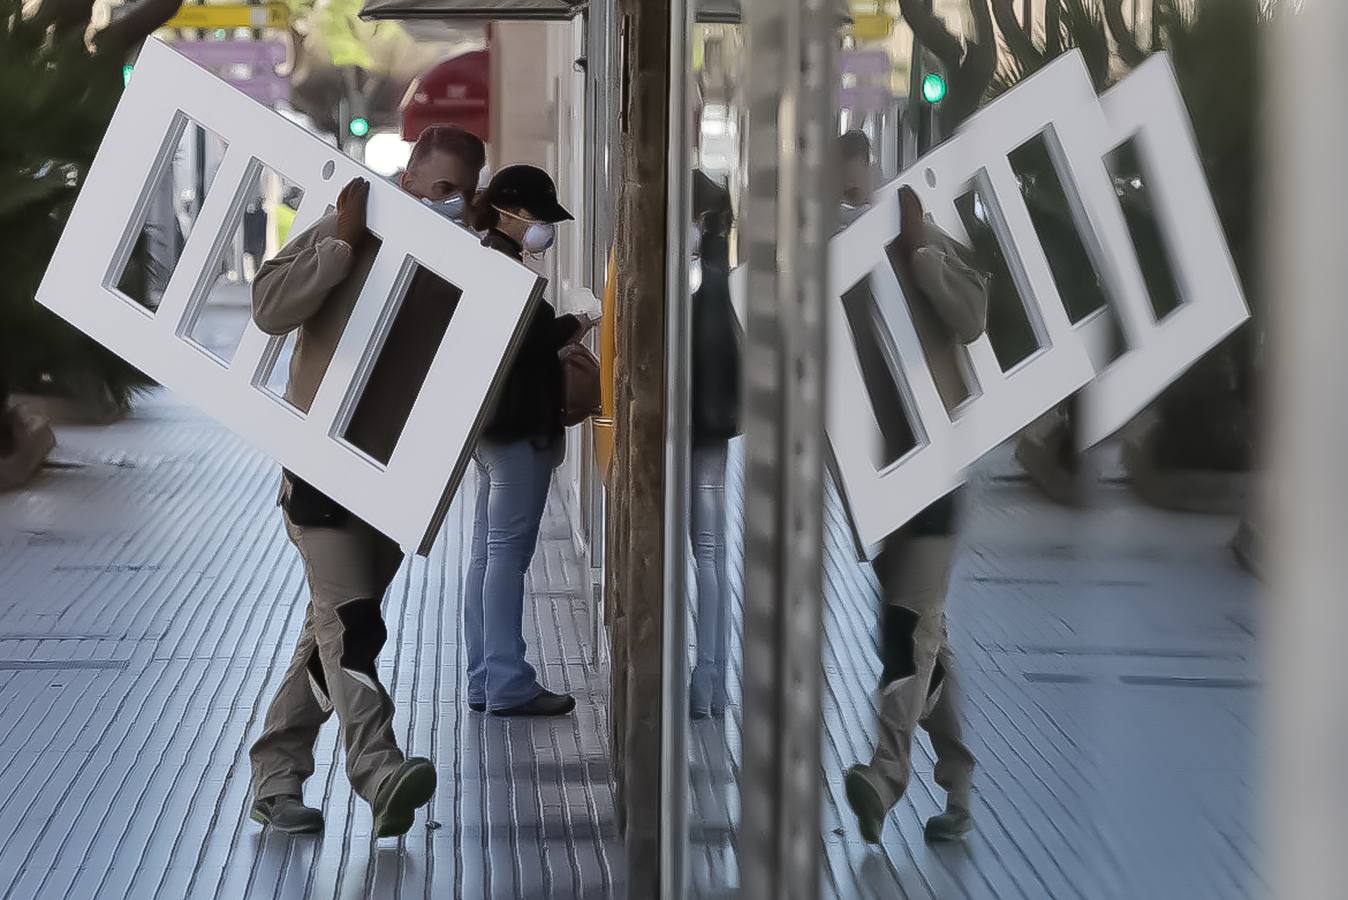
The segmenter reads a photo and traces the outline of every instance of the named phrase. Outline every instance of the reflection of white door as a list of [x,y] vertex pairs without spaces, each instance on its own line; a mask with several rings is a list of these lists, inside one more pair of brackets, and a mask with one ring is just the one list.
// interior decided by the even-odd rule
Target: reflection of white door
[[[87,334],[215,418],[406,548],[427,553],[469,458],[485,407],[544,282],[504,255],[484,248],[473,235],[444,221],[439,215],[154,39],[140,53],[136,75],[121,100],[39,290],[38,300]],[[303,414],[265,389],[284,342],[249,325],[229,360],[216,357],[190,337],[215,278],[214,265],[238,228],[243,205],[262,165],[271,168],[305,191],[294,229],[302,229],[325,213],[347,181],[358,175],[370,180],[369,228],[382,242],[311,408]],[[378,463],[342,438],[416,267],[428,269],[463,292],[387,465]],[[145,221],[145,198],[173,167],[173,149],[192,120],[229,142],[158,308],[152,311],[116,290],[130,250]]]
[[[1159,53],[1100,98],[1077,51],[1060,58],[973,116],[958,133],[876,193],[872,207],[831,241],[827,428],[840,483],[860,549],[870,553],[879,541],[963,480],[965,468],[1085,384],[1082,430],[1086,447],[1110,436],[1249,315],[1205,180],[1169,58]],[[944,230],[968,242],[954,203],[974,191],[974,213],[993,227],[1040,348],[1024,361],[1003,372],[986,335],[965,348],[964,366],[976,385],[975,396],[948,414],[940,398],[885,248],[900,232],[897,189],[910,185]],[[1007,155],[1037,137],[1045,139],[1080,233],[1122,328],[1125,352],[1113,361],[1102,352],[1109,339],[1109,316],[1096,313],[1073,325],[1069,319]],[[1105,158],[1129,139],[1135,139],[1181,294],[1181,307],[1157,322]],[[904,410],[876,412],[871,405],[841,298],[859,286],[869,289]],[[906,414],[919,445],[892,464],[877,465],[872,448],[880,442],[880,417]],[[742,318],[744,271],[732,273],[732,289]]]

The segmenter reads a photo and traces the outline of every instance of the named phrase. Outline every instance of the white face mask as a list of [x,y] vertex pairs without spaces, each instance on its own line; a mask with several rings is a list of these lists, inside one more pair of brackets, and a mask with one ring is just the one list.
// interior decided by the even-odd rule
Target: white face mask
[[461,193],[456,193],[438,201],[433,201],[428,198],[420,198],[421,202],[435,211],[442,216],[454,222],[461,222],[465,213],[466,205],[465,199]]
[[523,251],[530,254],[541,254],[551,247],[555,240],[555,226],[551,223],[535,223],[530,223],[523,236],[521,244]]

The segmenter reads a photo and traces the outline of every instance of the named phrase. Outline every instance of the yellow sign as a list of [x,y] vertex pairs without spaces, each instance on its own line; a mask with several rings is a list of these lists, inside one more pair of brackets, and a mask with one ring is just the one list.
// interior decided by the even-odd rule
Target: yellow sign
[[854,13],[852,19],[851,33],[857,41],[873,41],[886,39],[894,26],[894,18],[890,15],[879,13],[868,14]]
[[165,27],[185,29],[201,29],[205,30],[243,28],[266,28],[277,29],[286,28],[289,23],[289,9],[284,3],[272,2],[258,5],[238,3],[200,5],[184,3],[172,19],[165,23]]

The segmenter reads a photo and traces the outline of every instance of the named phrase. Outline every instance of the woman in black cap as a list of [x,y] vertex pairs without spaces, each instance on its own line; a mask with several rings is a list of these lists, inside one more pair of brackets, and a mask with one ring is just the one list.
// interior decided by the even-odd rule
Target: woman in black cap
[[[525,656],[526,646],[522,633],[524,577],[533,556],[553,469],[559,464],[564,444],[562,377],[558,349],[582,336],[592,323],[586,317],[558,316],[548,301],[540,299],[475,451],[479,480],[471,558],[466,587],[465,623],[469,673],[469,706],[476,711],[488,710],[497,716],[552,716],[569,714],[575,707],[574,697],[545,690]],[[525,255],[541,255],[553,242],[556,223],[574,218],[557,201],[554,183],[544,170],[517,164],[501,169],[474,201],[469,224],[483,235],[483,244],[521,261]]]
[[692,298],[690,423],[692,432],[691,489],[689,528],[695,563],[697,595],[696,652],[689,692],[690,713],[693,718],[723,717],[727,701],[727,661],[728,637],[725,478],[729,441],[740,434],[741,357],[738,326],[730,295],[729,236],[734,217],[729,191],[699,170],[694,170],[692,195],[695,220],[690,244],[696,256],[698,277],[691,278]]

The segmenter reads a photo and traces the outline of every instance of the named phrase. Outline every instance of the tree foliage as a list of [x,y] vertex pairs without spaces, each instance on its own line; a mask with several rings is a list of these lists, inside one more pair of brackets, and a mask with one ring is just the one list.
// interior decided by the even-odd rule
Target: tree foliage
[[368,22],[360,19],[361,0],[288,0],[292,16],[291,36],[296,55],[295,66],[291,76],[291,104],[306,115],[322,130],[337,134],[344,125],[336,120],[339,100],[357,103],[375,128],[397,125],[400,104],[412,80],[445,57],[447,49],[456,45],[478,46],[471,29],[444,28],[445,42],[417,41],[398,22]]
[[[144,0],[86,42],[91,3],[80,0],[54,0],[25,16],[21,0],[0,0],[0,118],[6,125],[0,132],[0,270],[6,273],[0,281],[0,383],[15,391],[95,392],[122,404],[149,381],[140,373],[36,303],[36,292],[118,101],[123,86],[122,65],[127,51],[177,10],[178,1]],[[137,253],[129,278],[144,277],[146,255]]]

